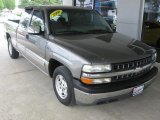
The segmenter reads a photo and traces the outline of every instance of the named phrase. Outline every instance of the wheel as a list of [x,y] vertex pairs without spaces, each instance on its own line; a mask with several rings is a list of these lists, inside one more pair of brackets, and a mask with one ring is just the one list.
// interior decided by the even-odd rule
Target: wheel
[[12,59],[17,59],[19,56],[19,52],[17,51],[16,50],[13,46],[11,42],[11,38],[8,38],[8,50],[9,54]]
[[67,106],[72,105],[72,107],[75,103],[74,91],[73,86],[73,81],[72,83],[73,78],[71,73],[65,66],[61,66],[57,68],[56,68],[53,74],[53,85],[56,96],[61,103]]

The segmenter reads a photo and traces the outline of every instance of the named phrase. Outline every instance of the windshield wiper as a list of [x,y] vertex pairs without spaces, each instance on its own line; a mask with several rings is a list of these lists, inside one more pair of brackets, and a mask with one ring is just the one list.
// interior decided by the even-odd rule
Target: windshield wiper
[[87,32],[80,31],[68,30],[69,31],[65,30],[67,31],[62,31],[55,33],[59,35],[62,34],[87,34]]
[[94,29],[86,31],[89,33],[96,33],[94,34],[103,33],[111,33],[113,32],[109,30],[99,29]]

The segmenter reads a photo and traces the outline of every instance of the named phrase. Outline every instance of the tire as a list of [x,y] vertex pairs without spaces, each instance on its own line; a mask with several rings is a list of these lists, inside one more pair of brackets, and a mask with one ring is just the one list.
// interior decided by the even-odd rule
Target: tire
[[67,106],[71,106],[75,105],[75,99],[73,85],[73,80],[72,82],[73,78],[71,72],[64,66],[58,66],[60,67],[56,68],[53,74],[53,85],[54,91],[58,100],[63,104]]
[[11,38],[9,36],[8,41],[8,50],[9,54],[12,59],[17,59],[19,56],[19,52],[17,51],[16,50],[13,46],[11,42]]

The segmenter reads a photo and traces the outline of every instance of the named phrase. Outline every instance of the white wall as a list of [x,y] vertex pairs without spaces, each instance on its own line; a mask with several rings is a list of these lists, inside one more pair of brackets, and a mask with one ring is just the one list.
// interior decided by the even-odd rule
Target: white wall
[[121,33],[136,39],[140,40],[141,36],[142,24],[143,15],[144,5],[144,1],[146,0],[117,0],[118,2],[118,6],[117,11],[118,9],[117,20],[117,32]]
[[72,6],[73,4],[73,0],[63,0],[63,5],[68,6]]

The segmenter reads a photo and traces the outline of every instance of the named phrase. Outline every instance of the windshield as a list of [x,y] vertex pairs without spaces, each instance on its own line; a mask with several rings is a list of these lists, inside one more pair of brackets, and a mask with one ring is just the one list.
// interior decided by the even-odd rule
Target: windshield
[[72,34],[95,34],[104,33],[108,33],[112,32],[112,30],[108,24],[101,15],[96,12],[97,11],[91,10],[85,10],[65,9],[61,9],[55,10],[57,9],[53,9],[48,11],[49,19],[49,23],[51,31],[51,33],[55,35]]

